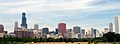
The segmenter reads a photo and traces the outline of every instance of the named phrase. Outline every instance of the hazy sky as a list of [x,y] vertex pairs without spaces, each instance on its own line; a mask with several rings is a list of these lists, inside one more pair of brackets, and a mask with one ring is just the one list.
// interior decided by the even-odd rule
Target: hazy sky
[[53,29],[57,28],[59,22],[64,22],[68,25],[67,26],[68,29],[73,27],[74,26],[80,26],[80,27],[85,29],[89,29],[93,27],[100,30],[104,30],[102,29],[108,27],[108,25],[110,22],[114,23],[114,18],[115,16],[119,16],[120,14],[120,0],[0,0],[0,24],[3,24],[5,26],[5,30],[9,31],[13,31],[14,23],[16,21],[20,22],[19,23],[19,27],[20,27],[21,21],[21,14],[22,12],[26,12],[27,14],[28,28],[33,28],[34,24],[39,24],[39,27],[40,29],[44,27],[49,27],[50,29],[51,30],[55,30]]

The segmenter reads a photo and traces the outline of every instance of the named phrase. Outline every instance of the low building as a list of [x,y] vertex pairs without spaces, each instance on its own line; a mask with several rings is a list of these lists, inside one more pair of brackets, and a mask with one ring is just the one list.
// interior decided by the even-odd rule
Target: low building
[[59,38],[63,38],[63,36],[59,36],[58,34],[54,35],[55,34],[49,34],[48,33],[47,38],[52,38],[56,39]]
[[42,30],[33,30],[33,38],[42,38]]
[[8,35],[8,37],[15,37],[17,36],[13,33],[15,32],[10,32]]
[[0,33],[0,37],[3,38],[4,37],[4,33]]
[[65,33],[64,37],[65,35],[65,38],[72,38],[72,33],[70,32],[66,33]]
[[34,38],[33,29],[27,29],[17,28],[19,29],[15,29],[14,32],[16,36],[16,37],[21,38],[26,38],[27,37]]

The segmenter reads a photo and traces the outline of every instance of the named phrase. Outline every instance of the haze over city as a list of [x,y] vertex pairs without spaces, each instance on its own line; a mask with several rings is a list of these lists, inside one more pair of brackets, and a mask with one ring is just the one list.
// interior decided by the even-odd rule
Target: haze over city
[[21,13],[25,12],[27,17],[27,20],[28,28],[33,28],[34,26],[34,24],[39,24],[39,28],[48,27],[51,29],[49,30],[53,30],[59,26],[57,25],[61,22],[65,22],[66,24],[66,26],[69,30],[69,28],[73,28],[73,26],[79,26],[84,29],[89,29],[93,27],[94,28],[99,29],[97,30],[102,30],[107,27],[108,28],[110,22],[112,22],[114,25],[114,17],[116,16],[120,16],[120,0],[4,0],[6,1],[2,0],[0,2],[1,3],[0,6],[0,24],[3,24],[5,28],[5,30],[9,31],[9,32],[14,30],[14,22],[17,21],[19,22],[19,26],[20,28],[21,20]]

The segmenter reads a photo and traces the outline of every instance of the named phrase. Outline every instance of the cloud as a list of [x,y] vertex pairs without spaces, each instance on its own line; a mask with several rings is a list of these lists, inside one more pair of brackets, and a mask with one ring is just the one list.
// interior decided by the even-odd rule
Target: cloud
[[[57,10],[57,11],[60,10],[64,10],[62,11],[67,10],[77,10],[78,9],[84,12],[94,12],[101,11],[118,8],[119,10],[119,7],[115,5],[119,5],[117,4],[113,4],[115,3],[103,5],[100,4],[104,3],[109,2],[104,0],[99,1],[93,0],[73,0],[67,1],[69,0],[66,1],[62,0],[58,1],[54,0],[43,0],[45,1],[41,0],[37,0],[33,1],[33,0],[30,1],[26,0],[27,1],[23,0],[23,1],[14,2],[10,3],[12,2],[7,3],[3,3],[0,5],[4,8],[0,8],[2,9],[0,12],[3,13],[16,13],[17,11],[17,13],[25,11],[27,12],[28,11],[33,13],[36,12],[49,11],[54,10],[52,11]],[[97,4],[98,5],[93,5],[93,4]]]
[[[88,1],[78,0],[72,1],[74,0],[70,1],[66,2],[68,1],[61,2],[57,1],[53,0],[55,1],[51,1],[45,0],[47,1],[38,0],[40,1],[36,0],[38,1],[21,1],[13,2],[1,3],[0,7],[1,6],[4,8],[0,8],[5,10],[1,11],[3,13],[7,13],[5,12],[10,13],[8,12],[9,10],[11,14],[12,12],[21,11],[41,11],[54,10],[54,9],[57,10],[59,9],[62,10],[60,9],[65,10],[72,9],[76,9],[80,7],[83,8],[87,8],[82,6],[83,5],[88,3],[86,2],[90,2]],[[55,3],[50,3],[53,2]]]
[[[65,22],[69,25],[70,23],[70,26],[67,27],[69,27],[73,25],[79,25],[79,27],[81,23],[82,24],[87,25],[87,23],[89,27],[92,26],[92,24],[94,25],[93,26],[93,27],[97,25],[97,22],[96,24],[94,24],[97,20],[98,24],[99,24],[103,25],[107,23],[100,23],[104,21],[105,20],[101,20],[103,19],[107,19],[107,21],[106,22],[111,19],[112,16],[113,18],[114,16],[114,14],[119,14],[120,8],[119,9],[120,5],[119,7],[120,2],[119,4],[120,1],[118,0],[10,0],[12,1],[6,0],[2,0],[0,4],[0,12],[1,16],[0,16],[4,23],[2,23],[7,25],[4,26],[8,26],[5,28],[9,29],[11,27],[7,28],[9,26],[13,26],[13,24],[12,23],[17,20],[20,22],[22,22],[18,20],[21,20],[21,14],[22,12],[26,12],[27,13],[28,23],[30,28],[34,26],[33,25],[37,23],[41,25],[39,26],[42,27],[45,25],[46,27],[46,25],[52,27],[53,30],[55,26],[57,29],[57,24],[60,22]],[[111,17],[108,17],[104,17],[108,15],[108,13]],[[12,21],[11,21],[8,19],[7,18],[11,18]],[[101,15],[106,15],[104,16],[103,16],[99,16]],[[89,23],[91,22],[95,22],[94,23]],[[5,24],[7,23],[9,23],[9,24]],[[106,26],[107,25],[103,26],[106,27]],[[7,16],[7,17],[6,18],[6,14]],[[8,17],[9,16],[10,16],[12,17]],[[7,19],[6,21],[4,20]],[[9,21],[11,22],[6,22]]]

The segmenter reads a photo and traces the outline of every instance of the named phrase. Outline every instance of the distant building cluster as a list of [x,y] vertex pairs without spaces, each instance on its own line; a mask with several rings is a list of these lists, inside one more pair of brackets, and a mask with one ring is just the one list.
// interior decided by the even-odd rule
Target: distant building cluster
[[[26,13],[22,13],[22,18],[21,27],[18,27],[18,21],[15,21],[14,26],[14,32],[10,32],[8,35],[6,30],[5,32],[4,30],[4,26],[2,25],[0,25],[0,37],[14,37],[23,38],[27,37],[34,38],[91,38],[102,37],[103,35],[104,34],[109,32],[113,32],[113,24],[111,23],[109,23],[109,28],[104,28],[104,30],[105,31],[101,32],[98,30],[93,28],[86,30],[88,29],[82,29],[81,27],[77,26],[75,26],[71,29],[67,29],[66,26],[67,26],[66,23],[60,23],[58,24],[58,28],[55,29],[55,31],[49,31],[49,28],[47,27],[45,27],[41,29],[39,29],[39,25],[37,24],[35,24],[33,29],[28,29],[27,26],[28,25],[27,22]],[[115,18],[115,33],[119,33],[120,35],[120,17],[118,16],[116,17]]]

